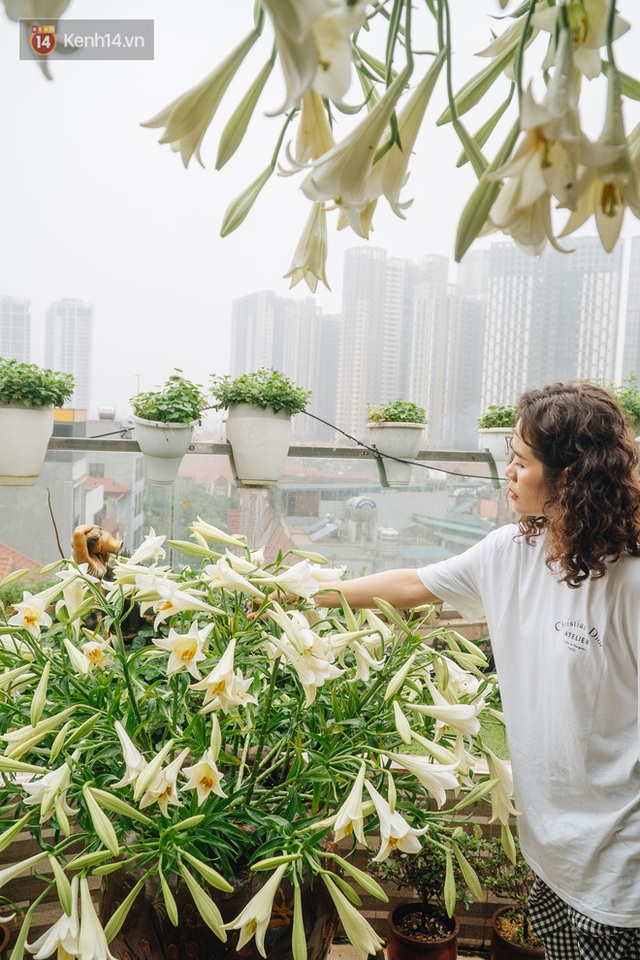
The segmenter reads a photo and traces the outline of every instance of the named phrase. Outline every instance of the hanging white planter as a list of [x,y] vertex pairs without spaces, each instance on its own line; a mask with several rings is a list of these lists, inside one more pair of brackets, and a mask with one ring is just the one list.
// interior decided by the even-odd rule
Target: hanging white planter
[[513,435],[513,427],[495,427],[491,428],[478,428],[479,442],[479,449],[483,450],[486,449],[490,452],[495,462],[499,478],[502,477],[512,455],[511,446],[511,439]]
[[150,482],[165,484],[173,483],[176,479],[182,458],[187,452],[191,443],[194,426],[197,421],[185,423],[167,423],[147,420],[133,415],[135,426],[135,438],[145,458],[146,477]]
[[422,442],[425,425],[421,423],[399,422],[368,423],[369,436],[372,444],[384,458],[382,463],[388,486],[393,487],[406,486],[411,482],[412,468],[412,463],[402,463],[390,458],[395,458],[411,460],[417,456]]
[[232,449],[233,465],[237,479],[247,486],[271,486],[277,483],[284,469],[290,444],[291,430],[291,415],[285,411],[276,412],[270,407],[264,408],[242,403],[235,404],[229,408],[226,421],[226,438]]
[[53,407],[31,407],[20,405],[0,405],[0,485],[34,485],[44,462],[48,445],[53,429]]

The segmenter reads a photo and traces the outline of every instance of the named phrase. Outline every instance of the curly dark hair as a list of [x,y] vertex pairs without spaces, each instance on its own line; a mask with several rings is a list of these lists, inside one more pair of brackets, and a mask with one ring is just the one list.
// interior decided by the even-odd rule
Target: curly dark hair
[[603,577],[608,563],[624,555],[640,556],[640,479],[638,473],[638,451],[623,410],[613,395],[603,388],[590,383],[551,383],[543,388],[525,392],[519,400],[515,420],[519,434],[543,465],[548,494],[544,517],[522,517],[518,525],[528,544],[546,530],[547,566],[559,565],[563,573],[561,580],[576,588],[586,579]]

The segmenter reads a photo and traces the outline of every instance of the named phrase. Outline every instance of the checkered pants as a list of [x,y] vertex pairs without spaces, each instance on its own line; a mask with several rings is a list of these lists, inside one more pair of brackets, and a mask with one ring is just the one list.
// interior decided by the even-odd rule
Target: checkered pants
[[541,879],[537,878],[531,891],[530,900],[531,928],[544,943],[546,960],[640,960],[640,928],[628,928],[605,925],[591,920],[563,902]]

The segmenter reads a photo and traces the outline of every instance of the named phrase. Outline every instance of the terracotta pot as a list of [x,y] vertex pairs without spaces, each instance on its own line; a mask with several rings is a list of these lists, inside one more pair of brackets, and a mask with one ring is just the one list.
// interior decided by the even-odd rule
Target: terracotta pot
[[[182,960],[187,957],[196,960],[262,960],[252,939],[240,952],[236,950],[238,931],[229,930],[226,944],[221,942],[203,921],[184,882],[176,888],[171,884],[178,910],[179,925],[175,928],[166,916],[157,878],[152,878],[138,896],[121,930],[109,945],[113,956],[119,960]],[[313,890],[306,884],[302,885],[304,925],[307,943],[307,960],[324,960],[328,955],[338,922],[337,913],[322,881],[315,883]],[[276,895],[271,923],[265,938],[267,960],[293,960],[291,941],[293,910],[293,887],[283,882]],[[135,871],[122,870],[107,877],[103,888],[100,909],[101,920],[105,923],[134,886],[141,874]],[[260,886],[248,873],[239,880],[235,893],[225,895],[209,887],[207,892],[216,903],[225,923],[235,918]]]
[[455,960],[458,956],[458,946],[457,937],[459,929],[459,922],[456,917],[447,918],[451,928],[450,933],[443,939],[431,941],[422,941],[412,938],[404,933],[398,928],[398,924],[407,914],[422,913],[423,907],[421,903],[405,903],[391,911],[388,918],[388,932],[386,950],[387,960],[419,960],[424,957],[430,960]]
[[511,909],[507,907],[498,911],[493,915],[492,922],[491,954],[492,960],[541,960],[545,957],[544,946],[534,947],[528,947],[513,942],[505,938],[497,929],[496,922],[500,915]]

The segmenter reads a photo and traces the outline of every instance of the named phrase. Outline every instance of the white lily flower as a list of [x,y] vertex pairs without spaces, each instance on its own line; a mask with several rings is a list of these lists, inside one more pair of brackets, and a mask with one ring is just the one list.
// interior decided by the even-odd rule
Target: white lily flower
[[150,526],[149,533],[145,538],[142,543],[129,558],[119,558],[116,562],[116,566],[134,567],[142,564],[151,558],[154,562],[159,559],[163,559],[166,555],[163,545],[166,540],[166,536],[162,535],[156,535],[154,529]]
[[141,125],[148,128],[165,127],[159,143],[169,143],[173,151],[179,151],[185,168],[194,154],[199,163],[204,166],[200,154],[200,148],[205,134],[231,81],[255,42],[258,35],[255,29],[245,37],[215,69],[196,85],[176,98],[154,117]]
[[369,955],[377,955],[385,944],[362,914],[346,897],[326,872],[322,876],[323,881],[333,901],[348,939],[357,950],[360,960],[366,960]]
[[300,116],[293,159],[294,165],[298,167],[305,166],[309,160],[316,160],[334,146],[335,142],[322,97],[315,90],[311,89],[306,92],[301,101]]
[[245,550],[247,545],[245,536],[233,536],[210,524],[198,517],[189,528],[193,533],[201,537],[206,541],[210,540],[224,543],[233,547]]
[[347,797],[335,816],[334,830],[336,843],[346,836],[354,835],[360,843],[366,846],[366,841],[363,828],[364,821],[363,806],[363,793],[366,771],[366,767],[362,765]]
[[290,289],[303,280],[314,294],[319,280],[330,290],[326,275],[326,265],[328,250],[326,219],[326,211],[323,203],[314,203],[297,246],[289,269],[284,278],[291,278]]
[[112,570],[113,581],[107,582],[103,581],[103,585],[108,597],[117,592],[119,588],[124,588],[126,593],[133,593],[134,584],[138,592],[143,593],[154,591],[157,583],[168,574],[169,568],[165,566],[158,567],[155,563],[147,568],[141,564],[135,564],[117,561]]
[[436,58],[424,77],[416,86],[397,117],[397,128],[399,138],[373,166],[371,177],[370,190],[373,196],[384,195],[397,217],[405,219],[404,210],[412,204],[413,200],[400,202],[400,194],[409,177],[408,166],[417,137],[420,130],[429,101],[444,61],[444,54],[440,53]]
[[369,682],[371,670],[378,671],[383,669],[386,661],[383,659],[379,660],[374,658],[366,648],[364,644],[358,641],[352,641],[349,645],[354,654],[356,661],[356,671],[353,678],[353,682],[361,681],[365,683]]
[[380,822],[381,847],[371,862],[381,862],[386,859],[393,850],[398,849],[407,853],[418,853],[421,849],[421,844],[418,837],[429,829],[428,826],[416,832],[397,810],[392,812],[390,805],[368,781],[365,784],[373,802]]
[[210,793],[214,793],[221,797],[227,797],[221,786],[222,775],[218,769],[212,749],[208,748],[198,762],[192,766],[184,768],[182,772],[190,777],[188,781],[184,786],[185,789],[193,789],[197,790],[198,806],[206,800]]
[[264,571],[260,574],[260,583],[268,583],[272,586],[276,587],[285,592],[308,600],[319,590],[319,583],[314,574],[314,566],[306,558],[277,574],[271,575]]
[[78,892],[79,884],[79,879],[76,874],[71,881],[71,914],[67,915],[64,911],[58,920],[31,944],[25,944],[25,949],[34,956],[35,960],[42,960],[51,956],[56,952],[57,960],[66,960],[70,958],[81,956],[79,940]]
[[[313,89],[321,96],[339,103],[348,91],[351,81],[353,55],[352,50],[352,37],[363,24],[368,0],[356,0],[352,5],[334,1],[326,4],[326,10],[311,22],[310,29],[315,42],[318,55],[318,65],[312,83]],[[316,5],[312,1],[308,7]]]
[[577,207],[570,217],[560,236],[569,235],[585,223],[593,213],[600,239],[605,250],[611,252],[619,236],[625,212],[628,206],[636,216],[640,218],[640,185],[635,177],[625,135],[620,89],[620,81],[617,72],[613,71],[609,77],[607,109],[603,131],[597,143],[610,153],[601,162],[583,169],[578,180],[579,199]]
[[253,680],[243,678],[242,671],[238,670],[234,673],[234,660],[236,640],[233,638],[216,666],[206,677],[199,682],[191,685],[191,689],[205,690],[204,706],[201,712],[208,712],[219,708],[226,714],[235,706],[245,706],[249,703],[257,704],[256,699],[247,692]]
[[[518,18],[486,47],[476,53],[476,56],[494,59],[501,56],[511,49],[514,55],[505,68],[504,72],[509,80],[515,80],[513,64],[516,52],[522,41],[522,36],[527,19],[526,15]],[[529,24],[530,34],[524,45],[524,49],[528,48],[535,39],[541,28],[533,18]],[[542,3],[538,2],[536,8],[540,7]]]
[[182,764],[189,753],[189,748],[185,748],[172,762],[165,767],[160,769],[143,795],[139,803],[140,809],[144,809],[152,804],[157,803],[164,816],[168,818],[170,816],[168,808],[169,804],[181,806],[182,804],[179,798],[177,788],[177,777]]
[[62,598],[56,604],[56,614],[63,605],[69,617],[74,615],[85,599],[89,585],[100,583],[99,579],[88,574],[88,563],[83,563],[77,568],[69,567],[56,573],[57,578],[61,580]]
[[334,201],[337,206],[342,208],[351,228],[362,237],[367,235],[373,213],[372,205],[377,201],[379,185],[373,184],[371,176],[376,153],[409,76],[409,69],[398,74],[384,95],[372,108],[368,114],[349,134],[315,162],[301,185],[301,189],[310,200],[318,202]]
[[261,590],[233,568],[229,559],[226,555],[220,558],[216,563],[205,566],[203,570],[203,575],[213,590],[219,589],[240,592],[263,600],[265,595]]
[[[151,606],[156,614],[154,622],[154,629],[168,618],[180,612],[198,612],[220,614],[220,610],[200,598],[197,591],[164,577],[160,579],[155,579],[152,589],[156,594],[158,598],[141,603],[141,612],[144,613]],[[136,587],[146,592],[152,584],[145,584],[143,577],[137,576],[136,581]]]
[[245,944],[255,936],[256,946],[261,956],[266,957],[264,941],[273,909],[273,902],[279,886],[286,869],[286,865],[281,865],[246,905],[237,917],[224,925],[224,929],[238,929],[240,932],[236,950],[241,951]]
[[27,630],[34,638],[39,639],[41,627],[49,627],[52,623],[51,617],[45,610],[51,599],[40,594],[34,595],[25,590],[22,602],[15,604],[16,614],[7,621],[10,626],[17,626]]
[[82,960],[116,960],[109,950],[105,934],[94,907],[87,878],[82,876],[80,883],[81,916],[79,940],[79,951],[77,955]]
[[87,656],[75,647],[73,643],[65,636],[63,642],[68,654],[72,667],[82,676],[86,676],[90,673],[91,665]]
[[448,727],[467,735],[476,735],[480,729],[478,716],[484,707],[484,700],[479,700],[469,703],[452,702],[446,699],[434,685],[428,677],[426,683],[433,701],[432,705],[413,702],[407,705],[410,709],[417,713],[435,718],[438,722],[436,729],[437,733],[441,732],[443,728]]
[[109,638],[101,642],[95,641],[89,641],[81,645],[81,650],[88,662],[90,670],[99,669],[103,669],[111,663],[113,659],[113,649]]
[[428,792],[436,801],[438,808],[442,807],[447,798],[446,790],[458,791],[460,785],[458,775],[458,764],[441,764],[429,758],[415,754],[399,754],[391,752],[387,754],[391,759],[418,779]]
[[[573,41],[573,54],[575,66],[586,78],[593,79],[601,73],[602,65],[600,51],[606,44],[610,3],[606,0],[571,0],[562,5],[565,9]],[[548,31],[551,35],[547,52],[542,68],[547,70],[555,60],[556,52],[556,38],[560,5],[546,7],[540,6],[534,13],[530,21],[535,28]],[[612,40],[616,40],[630,29],[630,24],[617,14],[614,15]]]
[[66,761],[58,768],[40,777],[34,776],[28,781],[23,782],[21,786],[28,795],[24,800],[25,806],[40,806],[40,823],[46,822],[53,814],[58,803],[66,815],[71,815],[77,812],[69,807],[66,800],[66,793],[70,783],[71,771]]
[[500,780],[498,784],[491,792],[490,797],[492,813],[489,823],[499,820],[503,824],[507,824],[510,817],[521,815],[512,803],[513,788],[513,782],[510,765],[496,756],[493,752],[485,747],[485,752],[491,778]]
[[184,669],[199,681],[202,677],[196,664],[205,659],[203,647],[214,626],[213,622],[199,629],[198,622],[194,620],[187,634],[178,634],[174,628],[170,629],[168,638],[152,638],[152,643],[162,649],[169,651],[170,655],[167,666],[167,674],[170,675]]
[[126,768],[124,777],[112,786],[118,788],[135,783],[140,773],[145,769],[148,764],[131,740],[125,730],[120,721],[115,721],[115,728],[122,747]]
[[274,638],[272,642],[284,655],[287,661],[294,667],[305,692],[307,707],[314,702],[317,690],[328,680],[340,676],[344,671],[333,664],[334,652],[331,644],[310,629],[308,622],[300,611],[285,612],[278,604],[274,604],[274,608],[268,611],[269,616],[277,622],[284,630],[284,635],[278,639]]

